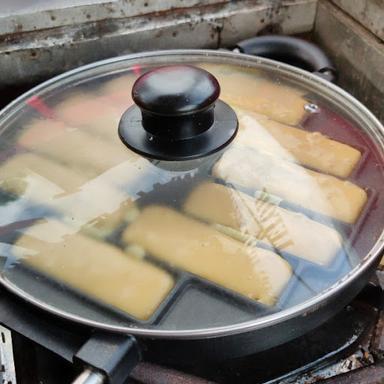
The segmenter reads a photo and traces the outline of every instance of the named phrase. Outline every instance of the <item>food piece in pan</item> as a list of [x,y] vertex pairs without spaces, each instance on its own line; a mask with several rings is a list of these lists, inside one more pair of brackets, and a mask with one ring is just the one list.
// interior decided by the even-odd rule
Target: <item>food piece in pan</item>
[[262,114],[280,122],[291,125],[298,125],[304,118],[306,114],[304,107],[308,102],[303,98],[303,92],[295,88],[280,84],[264,77],[256,71],[250,70],[245,73],[244,67],[240,73],[237,67],[233,67],[224,65],[211,65],[207,64],[201,67],[212,73],[219,81],[221,90],[220,99],[234,107],[242,108]]
[[56,116],[59,120],[64,122],[69,126],[74,127],[94,136],[105,139],[114,143],[120,143],[120,139],[118,133],[118,125],[123,111],[113,105],[110,99],[90,93],[82,93],[69,96],[54,108]]
[[121,118],[121,114],[116,111],[110,114],[105,114],[91,124],[89,126],[88,132],[96,135],[101,138],[105,139],[115,145],[121,145],[121,140],[118,134],[118,130],[119,122]]
[[118,134],[118,125],[121,117],[124,112],[132,103],[131,91],[135,78],[132,76],[120,76],[117,78],[109,81],[100,89],[98,94],[89,92],[69,95],[53,108],[56,118],[60,121],[65,122],[67,125],[79,128],[87,133],[99,136],[115,143],[120,142]]
[[25,148],[33,150],[34,147],[40,145],[45,142],[48,142],[60,136],[64,133],[72,132],[74,128],[69,126],[63,122],[56,120],[43,118],[45,119],[31,119],[22,129],[22,131],[18,138],[18,144]]
[[231,146],[223,155],[213,168],[213,175],[228,182],[241,186],[252,191],[261,190],[308,209],[351,224],[356,221],[367,199],[367,194],[362,188],[348,181],[344,181],[329,175],[322,174],[302,167],[296,164],[284,161],[280,158],[273,156],[242,146]]
[[184,204],[184,209],[188,214],[208,222],[233,228],[239,231],[242,237],[246,239],[249,234],[281,251],[285,251],[304,259],[323,265],[329,264],[334,258],[342,246],[340,236],[335,230],[308,218],[304,215],[290,211],[268,202],[267,196],[252,197],[237,190],[213,183],[202,183],[192,192]]
[[127,243],[134,243],[142,247],[151,255],[171,265],[199,276],[247,297],[269,305],[274,304],[289,280],[292,274],[290,265],[275,253],[250,245],[246,245],[222,234],[209,226],[187,217],[169,208],[161,206],[149,206],[143,210],[139,217],[132,223],[128,227],[123,234],[123,240]]
[[[76,172],[89,181],[84,186],[81,198],[75,198],[75,204],[87,204],[91,202],[88,191],[90,189],[95,192],[95,204],[101,201],[97,192],[101,188],[123,190],[127,195],[137,199],[138,193],[151,190],[156,183],[164,184],[176,175],[158,168],[146,159],[139,156],[128,149],[122,142],[112,143],[81,131],[76,130],[55,135],[52,139],[40,142],[24,142],[25,146],[32,151]],[[104,193],[106,200],[111,200],[113,196],[109,197]],[[103,213],[102,212],[91,218],[93,219]],[[89,219],[82,223],[83,226]]]
[[145,261],[139,260],[133,256],[125,253],[113,246],[79,234],[64,237],[60,242],[54,243],[46,242],[30,236],[27,232],[16,241],[15,251],[23,258],[23,263],[48,276],[55,280],[63,283],[85,295],[100,302],[116,308],[142,320],[147,320],[151,316],[168,294],[174,285],[173,278],[165,271]]
[[[108,101],[100,97],[96,98],[93,94],[88,96],[85,94],[70,97],[57,106],[55,110],[58,109],[54,119],[33,119],[23,127],[23,131],[19,138],[18,143],[28,149],[32,149],[40,145],[45,142],[51,142],[66,137],[62,134],[74,133],[79,132],[91,136],[90,143],[96,139],[100,141],[105,141],[110,145],[122,145],[118,133],[118,124],[122,114],[117,108],[108,105]],[[94,98],[94,100],[88,100],[89,97]]]
[[[116,188],[101,177],[93,180],[85,184],[80,190],[75,193],[67,195],[55,200],[51,205],[51,209],[60,215],[60,220],[76,232],[81,229],[98,237],[104,237],[113,231],[113,226],[117,223],[119,219],[124,217],[124,206],[128,212],[130,208],[134,209],[132,199],[128,192],[122,189]],[[119,215],[119,210],[123,207],[121,218]],[[49,226],[47,223],[47,231],[49,231]],[[54,234],[50,234],[51,238]]]
[[119,111],[111,104],[108,101],[105,97],[89,92],[83,92],[85,93],[80,93],[69,95],[61,102],[56,105],[53,110],[57,119],[66,123],[67,125],[77,127],[86,127],[90,126],[107,115],[118,115]]
[[0,166],[0,189],[16,196],[21,196],[26,193],[35,200],[44,201],[45,191],[52,191],[55,195],[59,195],[76,190],[86,182],[86,177],[63,166],[49,159],[30,153],[23,153],[10,158]]
[[82,227],[82,232],[90,236],[101,239],[105,239],[112,235],[117,230],[123,225],[132,221],[139,215],[139,211],[135,204],[132,200],[128,200],[121,204],[119,209],[109,214],[105,214],[98,217],[89,222]]
[[53,110],[56,118],[61,121],[70,126],[76,127],[87,126],[94,120],[96,120],[103,115],[108,107],[103,101],[94,94],[90,92],[86,92],[82,93],[75,93],[67,95],[62,101],[54,106]]
[[132,95],[132,89],[133,85],[137,78],[137,76],[131,75],[119,75],[119,76],[106,82],[104,86],[100,90],[100,94],[107,100],[109,104],[114,106],[120,113],[120,115],[129,107],[133,104]]
[[77,131],[67,132],[57,136],[50,140],[30,146],[33,151],[48,157],[62,164],[71,169],[81,169],[82,173],[86,174],[87,176],[94,177],[119,164],[127,160],[133,159],[135,155],[130,151],[121,143],[117,145],[78,130]]
[[[76,231],[82,229],[87,232],[88,230],[95,236],[103,238],[110,235],[114,226],[120,218],[125,221],[130,219],[137,213],[133,201],[143,192],[152,190],[154,185],[167,183],[174,175],[168,172],[160,170],[143,158],[138,157],[131,161],[127,161],[112,168],[97,177],[84,183],[80,189],[72,193],[61,196],[48,204],[50,211],[55,212],[60,216],[60,220]],[[49,233],[49,224],[46,229]],[[53,238],[51,232],[49,237]]]
[[237,143],[276,155],[290,161],[294,161],[319,171],[344,178],[348,177],[360,159],[361,153],[356,149],[348,145],[332,140],[318,132],[310,132],[274,121],[264,116],[243,110],[237,109],[236,111],[239,119],[240,129],[238,134],[235,139]]

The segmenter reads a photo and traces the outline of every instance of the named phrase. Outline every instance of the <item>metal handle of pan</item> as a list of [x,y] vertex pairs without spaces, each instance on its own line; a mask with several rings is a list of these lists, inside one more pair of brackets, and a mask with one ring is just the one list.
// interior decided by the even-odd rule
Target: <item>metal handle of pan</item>
[[106,383],[106,377],[100,372],[94,370],[90,368],[86,368],[75,380],[72,384],[102,384]]
[[106,383],[113,384],[120,384],[125,382],[132,370],[141,359],[141,355],[139,347],[136,340],[133,336],[109,333],[102,333],[98,332],[93,334],[91,338],[87,340],[74,357],[74,363],[83,368],[83,372],[78,376],[72,384],[102,384]]
[[252,38],[239,42],[235,48],[242,53],[269,58],[278,61],[304,69],[331,82],[335,82],[337,78],[337,72],[332,62],[322,50],[317,46],[303,39],[288,36],[272,35],[265,35]]

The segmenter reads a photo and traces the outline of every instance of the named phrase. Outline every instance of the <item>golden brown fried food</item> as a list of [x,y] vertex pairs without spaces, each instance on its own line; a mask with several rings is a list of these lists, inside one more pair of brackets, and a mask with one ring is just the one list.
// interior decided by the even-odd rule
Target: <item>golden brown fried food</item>
[[206,64],[201,66],[210,72],[218,79],[221,89],[220,99],[228,103],[233,107],[237,107],[256,112],[267,116],[274,120],[291,125],[298,125],[304,118],[306,114],[304,107],[308,102],[303,96],[303,92],[297,89],[274,81],[266,78],[258,70],[242,68],[240,72],[238,67],[232,67],[228,65]]
[[0,166],[0,189],[6,192],[13,194],[17,196],[21,196],[29,190],[32,193],[34,189],[33,198],[43,201],[45,195],[44,190],[51,190],[54,195],[58,195],[66,192],[70,192],[74,191],[83,185],[87,179],[84,175],[71,170],[47,158],[31,153],[23,153],[10,158]]
[[222,234],[209,226],[187,217],[169,208],[161,206],[149,206],[143,210],[139,217],[132,223],[128,227],[123,234],[123,240],[127,243],[133,243],[142,247],[153,256],[171,265],[187,271],[248,297],[269,305],[274,304],[289,280],[292,274],[290,265],[275,253],[250,245],[246,245]]
[[236,184],[251,190],[264,190],[268,193],[308,209],[348,223],[355,223],[367,199],[367,193],[360,187],[348,181],[341,180],[332,176],[319,173],[302,167],[296,164],[285,161],[278,157],[268,155],[246,147],[234,145],[224,153],[220,160],[216,163],[213,169],[213,175],[230,183]]
[[125,253],[113,246],[79,234],[65,236],[61,241],[52,243],[30,236],[27,231],[15,244],[18,249],[14,250],[23,257],[23,263],[48,276],[63,283],[96,300],[119,309],[139,319],[146,320],[151,316],[168,294],[174,285],[174,280],[167,272],[145,261],[139,260],[135,257]]
[[234,189],[218,184],[206,182],[200,185],[191,193],[184,205],[184,210],[191,215],[208,222],[225,226],[221,229],[225,231],[226,226],[240,231],[237,235],[246,240],[248,234],[274,247],[280,251],[287,251],[294,255],[319,264],[326,265],[332,261],[342,246],[340,235],[333,229],[310,219],[302,214],[290,211],[268,202],[267,196],[258,198],[250,196]]
[[310,132],[271,120],[264,116],[240,109],[236,110],[239,120],[240,130],[234,142],[259,150],[264,151],[289,161],[293,161],[322,172],[345,178],[349,176],[361,157],[361,153],[356,149],[348,145],[332,140],[318,132]]

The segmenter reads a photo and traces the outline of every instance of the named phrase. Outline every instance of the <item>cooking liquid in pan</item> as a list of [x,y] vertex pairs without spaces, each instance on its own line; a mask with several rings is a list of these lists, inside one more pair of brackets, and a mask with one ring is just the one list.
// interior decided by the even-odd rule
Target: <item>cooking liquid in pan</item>
[[[16,146],[16,153],[3,159],[0,186],[2,192],[0,209],[2,274],[8,283],[59,311],[104,324],[178,330],[215,327],[242,322],[293,306],[315,296],[347,274],[369,250],[380,232],[380,219],[384,205],[382,165],[372,140],[352,123],[308,91],[298,90],[257,70],[246,70],[237,78],[231,75],[232,67],[204,64],[221,82],[221,98],[232,105],[239,115],[240,131],[234,142],[221,153],[197,161],[186,170],[180,164],[152,161],[140,157],[124,147],[117,135],[117,125],[122,112],[131,104],[130,91],[136,75],[122,75],[98,78],[94,86],[77,85],[66,91],[42,97],[42,103],[24,109],[18,118],[22,123],[18,133],[6,131],[4,136],[8,147]],[[346,165],[336,159],[335,167],[317,159],[300,140],[315,140],[319,147],[325,146],[324,153],[345,151]],[[338,189],[354,200],[349,209],[341,209],[337,194]],[[285,144],[293,151],[288,152],[274,136],[286,132]],[[300,145],[309,156],[293,155]],[[311,135],[302,139],[303,131],[322,133]],[[309,206],[303,203],[303,196],[311,197]],[[249,83],[254,80],[259,92]],[[309,172],[300,163],[306,162]],[[273,98],[275,105],[267,104]]]

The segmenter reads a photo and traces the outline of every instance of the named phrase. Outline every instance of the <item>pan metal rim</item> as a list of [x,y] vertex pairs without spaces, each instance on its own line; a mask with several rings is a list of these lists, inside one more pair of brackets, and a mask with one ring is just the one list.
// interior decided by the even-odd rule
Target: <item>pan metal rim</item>
[[[77,68],[55,77],[33,88],[16,99],[0,112],[0,123],[4,123],[13,113],[23,106],[26,100],[38,92],[53,88],[59,83],[89,71],[97,72],[100,76],[104,74],[103,67],[111,64],[126,63],[126,70],[130,64],[147,64],[151,58],[156,59],[158,64],[168,64],[170,58],[186,62],[206,60],[214,63],[239,64],[251,67],[273,70],[292,79],[311,86],[317,92],[328,97],[336,105],[342,106],[343,110],[368,131],[380,148],[382,157],[384,152],[384,128],[378,120],[367,108],[348,93],[337,86],[327,81],[301,69],[269,59],[231,52],[220,51],[183,49],[184,50],[168,50],[138,53],[100,61]],[[118,333],[131,334],[137,336],[168,339],[201,339],[227,336],[264,329],[278,324],[298,316],[305,316],[322,308],[333,296],[347,288],[357,279],[373,266],[378,258],[382,256],[384,248],[384,229],[369,253],[347,274],[330,287],[312,298],[294,306],[276,313],[257,319],[231,325],[193,330],[173,330],[147,329],[134,327],[113,325],[88,319],[66,312],[35,298],[9,281],[4,275],[0,272],[0,283],[9,291],[37,307],[49,313],[80,324]]]

